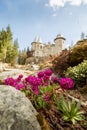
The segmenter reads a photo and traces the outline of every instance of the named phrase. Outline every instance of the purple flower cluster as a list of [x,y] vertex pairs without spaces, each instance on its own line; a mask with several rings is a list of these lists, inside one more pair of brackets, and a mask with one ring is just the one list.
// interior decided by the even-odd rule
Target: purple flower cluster
[[30,86],[32,91],[37,95],[39,94],[39,86],[43,85],[42,84],[42,79],[41,79],[38,77],[33,76],[29,76],[25,79],[26,81]]
[[58,82],[58,81],[57,77],[52,77],[51,79],[52,73],[53,73],[51,69],[47,69],[49,70],[46,70],[38,72],[37,76],[33,76],[31,75],[22,80],[23,76],[21,73],[16,79],[12,78],[9,78],[5,79],[5,83],[6,85],[10,85],[14,87],[19,90],[21,90],[23,88],[27,89],[29,85],[31,89],[36,95],[39,94],[39,87],[42,86],[48,86],[49,84],[53,84]]
[[20,89],[24,88],[24,85],[20,83],[21,84],[17,84],[16,89],[18,90],[22,90]]
[[53,72],[51,71],[53,70],[47,69],[49,70],[45,70],[45,72],[44,72],[47,76],[51,76]]
[[52,83],[56,83],[54,84],[58,83],[58,81],[59,81],[57,76],[55,76],[50,79],[54,82]]
[[53,73],[51,69],[47,69],[49,70],[41,71],[37,74],[38,76],[38,78],[42,79],[42,83],[44,86],[48,86],[50,83],[52,85],[58,83],[58,79],[57,76],[52,76]]
[[[58,77],[53,74],[52,70],[48,69],[49,70],[46,70],[38,72],[37,76],[33,76],[31,75],[27,77],[24,79],[23,80],[23,75],[21,74],[15,79],[11,77],[12,78],[9,78],[5,79],[5,83],[6,85],[10,85],[14,87],[18,90],[23,90],[21,89],[28,90],[28,89],[36,95],[41,94],[40,89],[42,87],[46,87],[51,85],[51,86],[55,84],[58,84],[59,83],[61,88],[63,89],[70,90],[74,88],[74,83],[72,79],[70,78],[60,78],[60,80],[58,80]],[[45,101],[49,101],[50,99],[50,95],[48,92],[47,94],[45,93],[44,101],[45,99]]]
[[37,72],[39,73],[37,74],[39,78],[45,77],[44,76],[44,71],[39,71],[41,72]]
[[44,97],[44,100],[47,102],[49,102],[51,98],[50,95],[51,94],[46,93]]
[[14,78],[10,77],[6,79],[5,80],[5,84],[8,85],[15,87],[16,83],[16,80]]
[[23,75],[22,74],[18,76],[17,79],[11,78],[13,77],[5,79],[5,84],[8,85],[15,87],[17,90],[21,90],[24,86],[23,82],[22,84],[21,81],[22,77],[23,79]]
[[59,83],[60,83],[60,87],[63,89],[70,90],[74,88],[74,81],[70,78],[60,78]]
[[18,82],[20,82],[23,77],[23,75],[21,73],[16,80]]

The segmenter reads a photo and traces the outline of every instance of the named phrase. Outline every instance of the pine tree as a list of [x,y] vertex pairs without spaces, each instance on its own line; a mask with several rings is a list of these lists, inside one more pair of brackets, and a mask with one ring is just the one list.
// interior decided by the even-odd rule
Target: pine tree
[[18,63],[22,65],[24,65],[26,62],[27,55],[26,52],[27,54],[26,49],[25,49],[21,51],[19,51],[18,59]]
[[82,41],[85,37],[85,33],[83,31],[81,34],[81,39]]
[[34,52],[30,51],[29,47],[27,47],[27,50],[26,55],[27,53],[27,58],[32,57],[33,53]]
[[0,60],[3,61],[4,61],[6,56],[6,52],[7,44],[6,46],[7,41],[7,37],[6,32],[3,28],[2,31],[0,33]]
[[6,62],[9,63],[13,64],[12,65],[16,63],[17,62],[18,52],[18,40],[17,39],[13,42],[15,43],[7,48],[7,52],[6,56],[8,56],[6,58]]

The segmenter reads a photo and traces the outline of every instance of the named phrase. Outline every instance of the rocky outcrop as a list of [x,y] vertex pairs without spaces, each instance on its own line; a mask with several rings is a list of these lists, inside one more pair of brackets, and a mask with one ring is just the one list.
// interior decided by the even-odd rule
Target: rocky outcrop
[[18,75],[22,74],[24,78],[25,76],[26,78],[27,74],[26,71],[21,69],[14,69],[16,68],[10,69],[9,67],[9,69],[0,73],[0,80],[4,80],[5,78],[10,77],[17,78],[18,76]]
[[10,67],[7,63],[4,63],[0,62],[0,72],[4,71]]
[[37,113],[36,111],[27,97],[25,97],[25,95],[21,92],[10,86],[2,85],[0,85],[0,130],[41,130],[41,128],[37,120],[36,115],[37,117]]

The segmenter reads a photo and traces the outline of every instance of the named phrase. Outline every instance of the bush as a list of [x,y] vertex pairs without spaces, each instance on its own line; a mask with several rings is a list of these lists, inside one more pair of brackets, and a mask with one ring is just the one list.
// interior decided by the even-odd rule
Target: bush
[[58,110],[60,110],[61,111],[63,115],[63,119],[66,121],[70,121],[74,124],[78,121],[80,121],[84,119],[84,116],[82,115],[83,113],[84,112],[80,110],[81,104],[82,103],[78,102],[77,105],[74,100],[70,101],[67,102],[64,97],[61,97],[59,101],[57,101],[57,106]]
[[52,70],[53,68],[54,72],[56,72],[60,77],[64,77],[64,72],[69,66],[68,62],[69,58],[69,51],[66,49],[62,51],[59,56],[54,59],[52,63],[53,65]]
[[82,62],[83,60],[87,60],[87,39],[84,40],[76,42],[78,43],[71,49],[70,48],[70,53],[69,57],[68,64],[73,67],[74,66],[75,66]]
[[76,86],[82,86],[86,84],[87,76],[87,60],[84,60],[82,63],[77,65],[78,66],[70,67],[68,68],[65,74],[66,77],[68,77],[72,78],[75,82]]

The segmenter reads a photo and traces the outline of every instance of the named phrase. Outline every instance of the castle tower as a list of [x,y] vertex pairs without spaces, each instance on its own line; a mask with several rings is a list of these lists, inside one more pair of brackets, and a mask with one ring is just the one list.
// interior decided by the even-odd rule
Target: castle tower
[[31,49],[34,53],[33,54],[34,57],[42,57],[43,55],[43,50],[42,52],[43,46],[43,45],[42,41],[40,37],[35,37],[34,41],[31,43],[31,47],[32,45]]
[[54,40],[55,46],[55,50],[57,53],[58,54],[63,50],[65,49],[65,40],[67,40],[63,37],[64,36],[60,34],[58,35],[57,36]]

